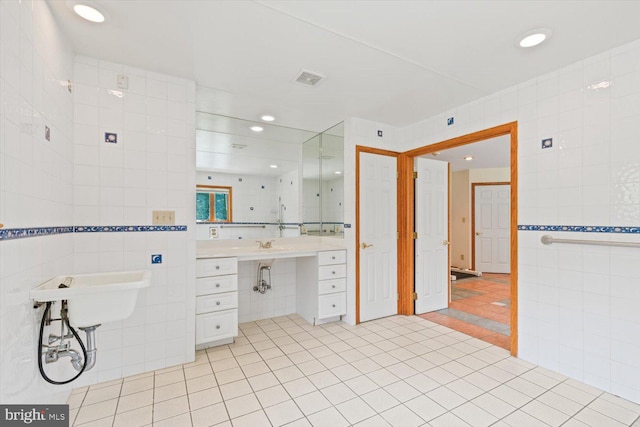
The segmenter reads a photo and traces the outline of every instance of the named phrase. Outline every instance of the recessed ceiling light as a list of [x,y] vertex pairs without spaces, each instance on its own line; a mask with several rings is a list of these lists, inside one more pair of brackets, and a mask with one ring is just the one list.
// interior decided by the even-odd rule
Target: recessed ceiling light
[[466,156],[465,155],[464,160],[469,161],[470,161],[475,157],[471,156]]
[[275,168],[273,169],[278,168],[278,165],[273,164],[269,166],[271,167],[269,168]]
[[275,117],[274,117],[270,115],[264,115],[260,117],[263,121],[270,122],[275,120]]
[[549,28],[541,28],[539,29],[532,30],[524,34],[519,38],[517,43],[519,47],[526,48],[532,47],[538,45],[544,41],[551,36],[552,32]]
[[343,174],[342,173],[341,171],[335,171],[334,174],[339,175]]
[[105,17],[103,13],[99,11],[94,7],[86,4],[78,3],[73,6],[74,12],[81,17],[89,21],[96,23],[101,23],[105,21]]
[[255,132],[261,132],[263,131],[263,127],[259,126],[251,126],[250,129]]

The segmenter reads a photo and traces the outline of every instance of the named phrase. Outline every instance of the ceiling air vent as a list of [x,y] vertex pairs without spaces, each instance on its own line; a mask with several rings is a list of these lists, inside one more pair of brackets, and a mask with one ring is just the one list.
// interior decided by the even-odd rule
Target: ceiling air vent
[[234,143],[230,145],[230,148],[238,150],[241,150],[247,147],[247,145]]
[[315,86],[326,76],[303,69],[298,75],[295,80],[298,83],[309,86]]

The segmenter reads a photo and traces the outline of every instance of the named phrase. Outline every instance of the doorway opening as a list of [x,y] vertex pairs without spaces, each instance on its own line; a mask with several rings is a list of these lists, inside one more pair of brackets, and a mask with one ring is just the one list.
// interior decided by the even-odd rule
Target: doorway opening
[[[517,123],[513,122],[402,153],[399,157],[399,181],[400,219],[399,266],[403,267],[399,276],[400,314],[416,314],[424,305],[419,299],[436,295],[435,290],[445,290],[447,297],[445,307],[441,301],[435,305],[427,303],[432,320],[438,317],[450,327],[490,341],[509,349],[512,355],[517,355]],[[453,209],[454,202],[446,202],[447,225],[445,234],[434,234],[437,215],[420,212],[421,197],[431,201],[434,183],[420,183],[420,174],[414,179],[415,166],[425,158],[443,160],[448,154],[461,159],[475,146],[482,148],[482,142],[497,141],[501,138],[506,149],[505,162],[499,175],[486,176],[479,181],[472,176],[485,174],[496,165],[488,165],[483,172],[467,172],[466,191],[460,199],[467,200],[468,213],[461,214]],[[442,269],[442,256],[435,266],[428,265],[436,258],[433,254],[444,247],[447,254],[444,269],[447,274],[443,280],[442,274],[424,274],[424,270]],[[449,200],[457,199],[460,192],[447,182],[445,186]],[[497,234],[484,227],[496,216]],[[457,171],[453,166],[448,176],[453,181]],[[495,195],[496,208],[486,202]],[[440,281],[436,284],[424,282],[435,278]],[[460,234],[466,235],[460,243],[456,237]],[[472,190],[477,193],[471,206]],[[479,269],[485,272],[479,277],[475,273]],[[463,278],[460,271],[470,275]],[[431,247],[424,243],[431,239]],[[479,155],[476,165],[481,165]]]

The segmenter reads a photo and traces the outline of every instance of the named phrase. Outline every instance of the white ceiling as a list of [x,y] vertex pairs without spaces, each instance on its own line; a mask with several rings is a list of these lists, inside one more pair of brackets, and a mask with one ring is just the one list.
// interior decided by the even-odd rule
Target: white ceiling
[[[407,1],[245,1],[169,0],[162,1],[134,0],[120,1],[92,0],[109,14],[109,21],[101,25],[88,23],[73,14],[65,0],[48,0],[77,53],[195,80],[199,87],[211,88],[208,95],[198,100],[198,110],[254,120],[266,113],[276,116],[278,125],[321,131],[349,117],[358,117],[403,127],[448,109],[640,37],[640,1],[521,1],[517,0]],[[514,44],[517,36],[532,28],[550,27],[554,34],[546,44],[527,50],[518,49]],[[328,76],[315,88],[306,87],[292,82],[302,68]]]
[[[450,162],[450,171],[455,172],[470,169],[499,168],[506,168],[510,167],[510,135],[506,135],[497,137],[466,145],[449,149],[439,152],[436,157],[432,154],[428,154],[422,157],[443,161]],[[468,161],[463,158],[470,155],[473,159]]]

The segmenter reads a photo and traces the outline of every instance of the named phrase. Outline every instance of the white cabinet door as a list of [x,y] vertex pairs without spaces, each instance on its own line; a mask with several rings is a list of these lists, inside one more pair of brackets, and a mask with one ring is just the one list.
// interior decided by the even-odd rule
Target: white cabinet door
[[238,334],[237,309],[232,310],[208,313],[196,316],[196,344],[201,344],[236,336]]
[[442,309],[448,306],[449,265],[448,250],[448,162],[422,158],[416,158],[415,164],[418,175],[415,185],[415,229],[418,233],[418,237],[415,243],[415,291],[419,297],[415,303],[415,313],[419,314]]
[[395,157],[360,152],[359,191],[359,222],[360,240],[359,244],[360,258],[360,288],[360,322],[397,314],[397,165]]

